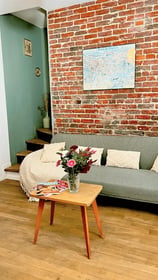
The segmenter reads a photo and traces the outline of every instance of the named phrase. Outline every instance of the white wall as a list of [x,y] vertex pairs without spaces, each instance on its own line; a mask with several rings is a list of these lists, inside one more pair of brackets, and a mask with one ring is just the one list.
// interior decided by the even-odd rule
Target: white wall
[[92,2],[95,0],[32,0],[23,1],[21,0],[0,0],[0,15],[17,12],[18,11],[22,11],[27,9],[38,8],[42,8],[45,10],[50,11],[64,7],[65,7],[81,3]]
[[5,168],[11,165],[10,161],[9,142],[8,132],[7,113],[6,108],[5,89],[4,80],[3,63],[2,54],[1,35],[1,30],[0,32],[0,180],[4,179],[6,176],[5,171],[4,173],[4,168]]
[[11,13],[22,10],[29,9],[37,7],[39,7],[39,3],[42,1],[36,0],[32,1],[32,0],[23,1],[21,0],[0,0],[0,15]]

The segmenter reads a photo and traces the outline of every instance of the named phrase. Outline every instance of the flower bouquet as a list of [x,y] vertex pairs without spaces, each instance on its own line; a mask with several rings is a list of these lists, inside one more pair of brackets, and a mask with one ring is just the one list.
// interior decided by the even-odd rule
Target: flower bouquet
[[92,160],[92,156],[96,151],[93,150],[89,147],[83,150],[79,148],[75,144],[74,146],[73,144],[67,152],[67,153],[63,155],[62,152],[58,152],[56,153],[60,155],[60,160],[57,161],[56,166],[57,166],[61,165],[64,169],[64,171],[68,173],[68,180],[69,188],[70,192],[76,192],[78,191],[79,179],[79,173],[87,173],[90,169],[91,165],[97,160]]

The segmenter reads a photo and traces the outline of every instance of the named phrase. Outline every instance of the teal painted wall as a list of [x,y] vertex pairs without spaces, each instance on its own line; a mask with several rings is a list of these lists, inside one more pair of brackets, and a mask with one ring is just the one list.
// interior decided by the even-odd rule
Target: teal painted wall
[[[41,115],[37,107],[39,106],[43,106],[43,101],[42,97],[44,93],[49,93],[48,65],[47,36],[46,29],[41,29],[14,16],[10,15],[0,16],[0,24],[2,39],[2,51],[4,66],[5,85],[8,120],[11,160],[12,164],[16,162],[16,153],[23,150],[26,150],[26,146],[25,141],[32,138],[36,137],[36,128],[42,127],[42,120]],[[32,41],[32,57],[24,55],[24,45],[23,47],[24,38]],[[34,71],[36,67],[40,67],[42,73],[40,77],[36,77]]]

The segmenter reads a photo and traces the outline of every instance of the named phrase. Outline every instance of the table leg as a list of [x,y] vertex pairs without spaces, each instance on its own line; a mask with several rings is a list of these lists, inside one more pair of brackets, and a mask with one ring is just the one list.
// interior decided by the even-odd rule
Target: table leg
[[50,216],[50,225],[52,225],[54,220],[54,216],[55,206],[55,201],[51,201],[51,205]]
[[40,226],[42,214],[43,212],[44,204],[45,200],[41,199],[39,199],[38,210],[36,222],[36,224],[34,238],[34,244],[36,244],[37,239]]
[[82,216],[83,226],[85,237],[86,244],[87,254],[88,258],[90,259],[91,250],[90,247],[89,232],[88,223],[87,214],[87,210],[85,206],[81,206],[81,212]]
[[103,234],[102,228],[99,216],[98,207],[95,199],[92,204],[93,209],[96,220],[97,226],[101,237],[103,238],[104,237]]

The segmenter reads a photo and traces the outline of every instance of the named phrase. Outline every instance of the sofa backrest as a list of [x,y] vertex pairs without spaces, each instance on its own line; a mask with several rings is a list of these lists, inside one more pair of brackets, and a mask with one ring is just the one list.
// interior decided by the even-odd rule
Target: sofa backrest
[[116,136],[98,135],[76,134],[57,134],[53,137],[52,142],[66,142],[66,149],[73,145],[87,146],[95,148],[95,147],[104,148],[104,150],[102,164],[105,164],[106,161],[107,149],[115,149],[120,150],[135,151],[139,151],[140,153],[140,168],[143,169],[150,169],[152,166],[155,159],[158,154],[158,137],[136,136]]

